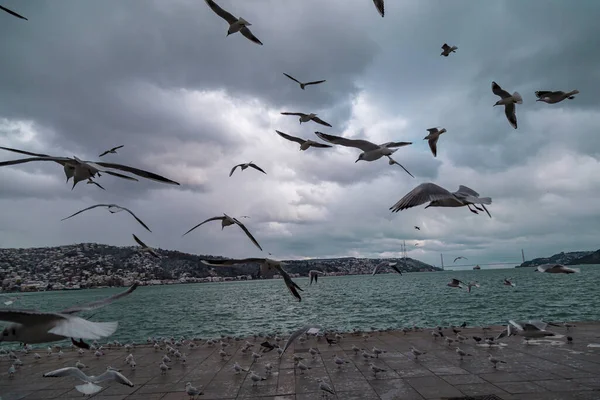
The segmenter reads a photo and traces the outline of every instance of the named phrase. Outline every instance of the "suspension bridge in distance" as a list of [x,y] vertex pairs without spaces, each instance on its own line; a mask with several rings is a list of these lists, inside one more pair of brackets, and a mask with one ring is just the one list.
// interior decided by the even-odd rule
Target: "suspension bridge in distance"
[[[487,263],[483,263],[455,264],[450,264],[445,267],[452,268],[470,267],[481,266],[493,266],[512,265],[517,266],[525,262],[524,252],[521,248],[521,260],[515,259],[515,261],[507,261]],[[445,266],[444,263],[444,259],[443,254],[440,254],[441,263],[441,267],[443,270]]]

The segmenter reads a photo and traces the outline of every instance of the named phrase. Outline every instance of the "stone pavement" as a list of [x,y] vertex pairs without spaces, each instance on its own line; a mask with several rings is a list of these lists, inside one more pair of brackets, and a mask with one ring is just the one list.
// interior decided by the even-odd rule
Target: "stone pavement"
[[[441,339],[434,340],[429,330],[404,334],[400,331],[375,333],[368,340],[348,334],[335,345],[330,346],[322,339],[310,338],[304,345],[296,341],[280,361],[275,350],[265,354],[251,368],[265,377],[264,364],[273,363],[273,373],[254,387],[247,373],[235,374],[231,367],[236,361],[246,369],[252,364],[252,356],[239,351],[244,341],[231,341],[226,351],[233,355],[221,360],[218,345],[210,347],[205,344],[190,350],[186,348],[187,362],[183,364],[172,356],[171,368],[165,376],[160,374],[159,363],[165,353],[145,344],[132,350],[137,366],[134,371],[123,361],[129,353],[122,348],[107,350],[105,355],[97,358],[90,351],[79,357],[76,351],[65,349],[61,360],[56,354],[47,357],[45,349],[36,350],[43,358],[36,362],[32,353],[19,355],[24,364],[11,379],[6,374],[11,363],[7,356],[0,358],[0,396],[2,400],[33,399],[81,399],[83,395],[75,390],[74,385],[83,383],[72,378],[43,378],[42,374],[57,368],[72,366],[79,360],[89,367],[83,370],[89,375],[102,373],[108,365],[119,368],[136,385],[132,388],[110,381],[101,383],[104,389],[93,396],[93,400],[186,400],[185,385],[188,381],[205,392],[199,399],[309,400],[323,398],[316,378],[322,378],[334,388],[337,394],[328,397],[344,400],[399,399],[407,400],[438,399],[484,399],[486,394],[491,399],[563,400],[576,399],[583,400],[600,399],[600,323],[580,323],[568,333],[564,328],[554,328],[559,337],[527,345],[523,344],[523,338],[504,338],[501,346],[477,345],[471,336],[494,336],[501,328],[495,326],[493,331],[484,333],[481,328],[463,328],[461,334],[470,339],[459,347],[470,354],[461,361],[453,346],[448,347]],[[370,350],[375,346],[387,352],[372,360],[378,366],[387,370],[375,378],[363,358],[352,351],[353,345]],[[294,367],[292,356],[294,352],[306,358],[302,361],[312,369],[303,373]],[[338,369],[332,359],[336,354],[350,362]],[[496,370],[488,360],[488,353],[504,361]],[[427,353],[415,360],[410,351],[411,345]],[[312,361],[308,347],[317,347],[322,354]],[[565,334],[574,337],[573,344],[566,344]],[[446,336],[455,336],[450,329],[444,329]],[[255,350],[263,340],[257,339]]]

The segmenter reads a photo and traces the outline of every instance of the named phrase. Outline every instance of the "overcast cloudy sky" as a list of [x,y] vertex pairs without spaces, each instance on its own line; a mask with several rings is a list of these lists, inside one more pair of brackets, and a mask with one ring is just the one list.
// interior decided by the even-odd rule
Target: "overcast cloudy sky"
[[[106,175],[98,179],[107,191],[82,183],[72,191],[59,164],[35,163],[0,168],[0,247],[52,246],[86,242],[133,246],[132,232],[151,246],[194,253],[239,257],[268,255],[279,258],[356,256],[387,257],[401,255],[401,241],[406,240],[409,256],[438,266],[441,252],[447,261],[461,254],[476,263],[518,261],[523,247],[527,259],[563,251],[598,249],[600,228],[600,97],[596,93],[600,79],[600,28],[596,20],[600,7],[597,0],[431,1],[386,0],[386,18],[381,18],[370,0],[220,0],[221,7],[252,22],[251,30],[265,45],[260,47],[237,33],[226,38],[228,25],[201,0],[85,0],[37,1],[1,0],[1,4],[29,17],[28,22],[0,12],[0,146],[96,161],[103,150],[122,144],[126,147],[102,159],[151,170],[181,183],[178,187],[148,181],[130,182]],[[466,208],[414,208],[393,214],[387,209],[421,182],[433,182],[454,191],[462,183],[493,199],[492,216],[471,214]],[[390,140],[413,141],[413,145],[400,148],[395,156],[416,178],[383,160],[354,163],[360,151],[346,148],[299,150],[298,144],[279,138],[274,129],[316,141],[315,130],[382,143]],[[207,224],[182,238],[181,234],[204,219],[222,214],[251,216],[244,221],[266,251],[257,250],[238,228]],[[524,104],[517,106],[518,130],[511,128],[491,89],[491,81],[523,95]],[[63,222],[59,220],[84,207],[107,201],[131,208],[154,232],[147,232],[126,215],[95,209]],[[552,105],[535,102],[534,90],[581,90],[576,99]],[[316,113],[334,127],[330,128],[280,115],[282,111]],[[434,159],[424,138],[431,127],[446,127]],[[249,169],[227,177],[233,164],[255,161],[268,175]],[[328,82],[302,90],[282,72],[304,81],[324,79]],[[447,58],[439,56],[444,41],[459,48]],[[18,154],[0,151],[0,160],[22,158]]]

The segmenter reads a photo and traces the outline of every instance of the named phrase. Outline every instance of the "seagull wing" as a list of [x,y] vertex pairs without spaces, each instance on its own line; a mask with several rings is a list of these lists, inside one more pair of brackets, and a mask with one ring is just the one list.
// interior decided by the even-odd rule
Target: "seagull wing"
[[314,132],[318,137],[323,140],[334,144],[343,146],[348,147],[352,147],[360,149],[364,152],[366,152],[379,149],[379,146],[371,142],[365,140],[359,139],[349,139],[342,137],[319,132]]
[[287,273],[280,265],[276,267],[279,271],[284,280],[285,283],[292,295],[298,299],[298,301],[301,301],[301,297],[299,293],[298,294],[298,290],[303,291],[302,287],[301,289],[295,282],[294,283],[288,273]]
[[120,146],[115,147],[110,150],[111,151],[115,151],[123,147],[124,147],[124,145],[120,145]]
[[448,51],[450,48],[450,46],[446,43],[444,43],[441,48],[445,51]]
[[305,86],[310,85],[320,84],[321,83],[326,82],[326,80],[317,80],[319,81],[314,81],[308,82],[304,84]]
[[390,156],[387,156],[392,164],[394,164],[398,165],[408,174],[412,177],[414,178],[414,176],[401,164],[395,160]]
[[108,151],[105,151],[99,155],[99,157],[103,157],[105,155],[110,153],[110,150],[106,150]]
[[240,167],[244,164],[237,164],[239,165],[235,165],[230,172],[229,177],[231,177],[234,172],[236,168]]
[[378,271],[382,264],[378,264],[378,266],[377,264],[373,270],[372,275],[373,277]]
[[455,196],[447,190],[433,183],[423,183],[415,188],[396,203],[389,209],[395,212],[423,204],[424,203],[436,200],[442,200],[452,198]]
[[385,143],[380,145],[380,147],[385,147],[390,148],[407,146],[412,144],[412,142],[387,142]]
[[28,20],[27,18],[9,9],[2,6],[0,6],[0,9],[16,17],[24,20]]
[[235,218],[233,218],[233,220],[245,233],[252,242],[254,244],[262,251],[263,250],[261,246],[259,244],[257,240],[256,240],[245,226],[245,225]]
[[281,112],[282,115],[292,115],[299,116],[301,117],[307,115],[303,113],[284,112]]
[[34,156],[39,157],[52,157],[52,156],[44,154],[34,153],[16,149],[4,147],[0,147],[0,149],[6,150],[8,151],[15,152],[21,154]]
[[517,125],[516,108],[514,103],[510,103],[505,105],[505,114],[511,126],[515,129],[517,129]]
[[377,10],[382,17],[384,17],[385,10],[384,9],[384,0],[373,0],[375,6]]
[[212,221],[219,220],[223,220],[227,217],[224,216],[220,217],[214,217],[207,219],[199,224],[193,227],[181,236],[185,236],[188,233],[192,231],[205,223]]
[[93,322],[76,316],[68,315],[66,318],[58,320],[54,327],[47,332],[66,337],[74,337],[84,339],[97,340],[112,335],[117,330],[118,322]]
[[67,318],[61,314],[55,313],[43,312],[35,310],[11,309],[0,309],[0,321],[4,321],[11,322],[26,326],[32,326],[40,324],[49,324],[62,319]]
[[522,326],[514,321],[512,320],[507,321],[518,330],[521,331],[525,330],[524,329],[523,326]]
[[307,332],[309,330],[313,328],[320,329],[322,329],[322,327],[318,325],[306,325],[292,333],[286,342],[279,357],[280,358],[281,358],[287,349],[293,342],[295,340],[303,334]]
[[93,383],[98,383],[103,381],[112,380],[127,386],[133,387],[135,385],[123,375],[117,371],[111,370],[107,370],[102,374],[98,376],[91,379]]
[[43,377],[66,377],[71,376],[81,380],[85,382],[90,382],[89,377],[78,368],[74,367],[65,367],[67,368],[62,368],[52,371],[43,374]]
[[36,161],[52,161],[57,162],[61,164],[63,164],[68,161],[73,161],[69,159],[62,157],[33,157],[31,158],[27,158],[0,162],[0,166],[5,166],[21,164]]
[[389,267],[391,268],[401,275],[402,275],[402,274],[401,270],[397,267],[397,263],[389,263],[388,266]]
[[302,84],[301,82],[291,76],[286,73],[283,73],[285,76],[294,81],[298,83],[298,84]]
[[150,232],[152,232],[146,224],[140,219],[130,210],[124,207],[116,206],[119,208],[127,212],[132,216],[133,216],[135,220],[139,223],[146,229]]
[[142,247],[145,248],[149,248],[149,246],[148,246],[143,242],[134,234],[133,233],[133,237],[136,242]]
[[250,163],[249,166],[259,171],[264,173],[265,175],[266,173],[266,172],[255,164],[254,163]]
[[205,0],[206,4],[218,15],[229,23],[230,25],[236,22],[238,19],[228,12],[223,9],[212,0]]
[[530,320],[525,323],[523,323],[523,326],[524,330],[529,331],[545,330],[548,325],[548,324],[540,320]]
[[535,96],[539,99],[553,94],[555,92],[551,91],[535,91]]
[[312,141],[311,142],[311,147],[324,148],[330,148],[333,146],[325,144]]
[[289,135],[280,131],[276,130],[277,134],[286,139],[297,143],[302,144],[306,141],[305,140],[301,138]]
[[316,116],[312,118],[313,121],[317,123],[326,126],[331,127],[333,126],[324,121],[318,117],[317,118]]
[[437,137],[428,140],[428,143],[432,153],[436,158],[437,154],[437,144],[439,137],[440,136],[435,136]]
[[93,209],[99,207],[109,207],[112,205],[108,204],[97,204],[83,209],[69,216],[62,219],[60,220],[63,221],[79,214],[88,210]]
[[115,169],[131,173],[147,179],[152,180],[163,183],[175,185],[180,185],[179,183],[154,173],[132,167],[120,164],[101,162],[96,163],[96,164],[106,168]]
[[227,266],[243,264],[255,263],[262,264],[267,260],[264,258],[247,258],[245,259],[235,259],[213,260],[201,260],[201,262],[207,265],[216,266]]
[[460,193],[465,194],[470,196],[479,197],[479,193],[478,193],[472,189],[463,185],[459,185],[459,189],[454,193]]
[[89,181],[88,179],[88,184],[93,184],[97,186],[103,190],[107,190],[98,183],[90,179]]
[[512,95],[511,94],[501,88],[496,82],[492,82],[492,89],[493,93],[502,98],[510,97]]
[[251,31],[247,26],[243,26],[240,30],[240,33],[247,38],[253,42],[260,45],[264,45],[263,44]]
[[88,303],[78,306],[71,307],[60,312],[60,314],[71,314],[83,311],[88,311],[100,308],[108,305],[117,300],[127,296],[131,294],[140,285],[136,282],[125,291],[121,292],[117,294],[100,300]]

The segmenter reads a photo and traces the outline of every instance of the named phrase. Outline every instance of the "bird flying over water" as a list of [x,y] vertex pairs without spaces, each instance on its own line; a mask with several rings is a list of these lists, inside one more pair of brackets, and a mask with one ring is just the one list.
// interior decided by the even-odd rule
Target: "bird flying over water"
[[86,383],[85,384],[74,386],[77,390],[85,395],[90,395],[98,392],[103,388],[95,384],[105,381],[113,380],[119,383],[131,387],[135,386],[132,382],[119,372],[108,368],[104,373],[98,376],[94,376],[92,375],[88,376],[78,368],[74,367],[66,367],[49,372],[44,374],[43,377],[74,377]]
[[384,9],[384,0],[373,0],[375,6],[379,14],[383,17],[384,17],[385,10]]
[[549,104],[553,104],[558,103],[566,99],[570,99],[570,100],[574,99],[576,94],[580,94],[578,90],[574,90],[569,92],[557,91],[536,91],[535,94],[538,99],[535,101],[541,101]]
[[196,225],[181,236],[183,236],[197,228],[207,222],[221,220],[222,228],[232,225],[236,225],[240,227],[252,242],[256,246],[262,251],[262,248],[246,227],[237,219],[224,214],[223,216],[218,216],[210,218]]
[[299,84],[301,89],[304,90],[305,90],[305,86],[312,85],[320,84],[321,83],[326,82],[326,80],[321,80],[308,82],[304,83],[299,81],[293,77],[285,73],[283,73],[285,76]]
[[373,269],[372,276],[376,274],[382,266],[383,267],[387,267],[391,268],[399,274],[402,275],[402,274],[401,270],[397,267],[397,262],[383,262],[379,264]]
[[512,95],[506,91],[501,88],[496,82],[492,82],[492,90],[494,94],[501,97],[501,100],[497,101],[493,106],[500,105],[505,105],[505,113],[506,117],[513,128],[517,130],[517,125],[516,108],[515,104],[522,104],[523,100],[521,96],[518,92],[514,92]]
[[287,272],[282,268],[285,264],[283,262],[266,258],[248,258],[244,259],[216,260],[201,260],[202,263],[212,266],[230,266],[242,264],[251,264],[249,263],[259,264],[259,275],[264,275],[278,273],[282,276],[284,282],[292,295],[301,301],[301,297],[297,290],[303,291],[291,278]]
[[454,260],[454,264],[457,260],[462,259],[469,260],[465,257],[461,256],[458,256],[460,257],[456,257]]
[[136,242],[142,247],[140,250],[142,252],[146,252],[156,258],[161,258],[159,254],[154,251],[154,249],[153,249],[148,246],[143,242],[134,234],[133,233],[133,237]]
[[248,27],[252,25],[249,22],[242,18],[237,18],[222,8],[218,5],[212,0],[205,0],[206,4],[218,15],[230,24],[227,32],[227,36],[234,33],[239,32],[244,36],[255,43],[262,45],[264,44],[252,33]]
[[450,287],[461,288],[461,290],[464,286],[468,286],[465,283],[457,279],[453,278],[450,283],[449,283],[446,285]]
[[[460,185],[458,190],[452,193],[445,189],[433,183],[423,183],[412,190],[389,209],[396,212],[429,202],[425,208],[432,207],[458,207],[467,206],[471,212],[478,214],[477,210],[471,209],[471,206],[480,211],[484,211],[492,218],[484,204],[491,204],[492,200],[489,196],[480,198],[478,193],[466,186]],[[482,209],[477,206],[477,204],[481,205]]]
[[567,274],[576,273],[580,272],[580,269],[576,268],[570,268],[560,264],[548,264],[544,265],[541,265],[537,267],[534,271],[534,272],[557,273],[562,273]]
[[0,5],[0,10],[2,10],[16,17],[24,20],[28,20],[27,18],[7,8]]
[[324,274],[322,271],[316,270],[310,270],[309,273],[310,281],[310,285],[312,285],[314,279],[315,284],[317,284],[318,278],[319,275],[323,275]]
[[330,148],[333,146],[307,139],[303,139],[298,137],[292,136],[277,130],[276,131],[277,134],[286,139],[300,144],[300,152],[309,149],[310,147],[323,148]]
[[299,119],[300,123],[312,121],[325,126],[332,127],[330,124],[322,120],[318,117],[317,118],[317,114],[313,113],[308,114],[296,112],[281,112],[282,115],[293,115],[301,117]]
[[449,53],[456,52],[457,48],[458,50],[457,46],[450,46],[446,43],[444,43],[441,48],[442,48],[443,52],[439,55],[443,56],[448,57]]
[[123,145],[119,145],[121,146],[114,147],[110,149],[105,151],[101,154],[98,156],[101,157],[105,155],[110,153],[111,154],[117,154],[117,150],[125,146]]
[[503,284],[506,286],[510,286],[515,287],[516,285],[510,280],[506,278],[505,277]]
[[231,177],[234,172],[236,169],[236,168],[240,167],[242,171],[248,168],[249,167],[251,167],[257,170],[266,174],[266,172],[251,161],[252,162],[239,164],[235,166],[234,166],[230,172],[229,177]]
[[438,128],[431,128],[426,130],[430,132],[429,133],[424,139],[424,140],[428,140],[428,143],[432,153],[436,158],[437,154],[437,143],[440,135],[447,131],[444,127],[440,130],[438,130]]
[[127,212],[140,224],[147,230],[151,232],[150,228],[130,210],[124,207],[122,207],[116,204],[98,204],[86,208],[79,211],[65,218],[60,220],[63,221],[79,214],[85,211],[99,207],[106,207],[111,214],[117,213],[123,211]]

